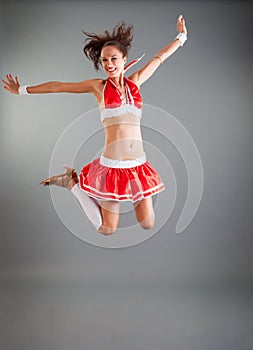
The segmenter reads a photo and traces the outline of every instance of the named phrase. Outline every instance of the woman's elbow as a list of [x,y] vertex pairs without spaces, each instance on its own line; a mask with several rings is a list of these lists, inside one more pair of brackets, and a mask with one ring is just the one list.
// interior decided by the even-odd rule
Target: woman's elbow
[[60,92],[64,92],[64,87],[62,83],[57,81],[53,81],[52,83],[51,81],[51,92],[56,93]]

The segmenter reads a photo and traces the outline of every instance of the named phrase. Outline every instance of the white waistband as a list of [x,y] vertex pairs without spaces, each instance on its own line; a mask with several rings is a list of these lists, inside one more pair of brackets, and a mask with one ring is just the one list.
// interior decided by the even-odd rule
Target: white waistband
[[129,168],[138,166],[144,164],[146,161],[146,155],[144,152],[144,155],[138,158],[126,160],[118,160],[107,158],[102,155],[101,154],[100,160],[100,164],[107,167],[114,168]]

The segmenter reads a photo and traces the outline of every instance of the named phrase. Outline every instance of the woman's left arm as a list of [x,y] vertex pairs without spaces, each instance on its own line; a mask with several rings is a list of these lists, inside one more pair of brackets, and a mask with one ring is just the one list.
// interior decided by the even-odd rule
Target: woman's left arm
[[182,46],[187,38],[187,30],[185,25],[185,21],[182,15],[180,15],[177,20],[177,28],[179,35],[165,47],[158,52],[145,66],[138,71],[129,76],[129,79],[133,80],[139,86],[152,76],[156,69],[181,46]]

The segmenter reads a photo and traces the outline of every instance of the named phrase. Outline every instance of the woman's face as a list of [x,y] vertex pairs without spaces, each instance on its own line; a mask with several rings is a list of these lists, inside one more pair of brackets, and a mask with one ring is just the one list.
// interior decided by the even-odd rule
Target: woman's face
[[123,73],[124,69],[124,65],[126,62],[126,57],[123,57],[123,55],[121,51],[115,46],[105,46],[101,51],[101,60],[102,66],[104,70],[109,77],[116,77]]

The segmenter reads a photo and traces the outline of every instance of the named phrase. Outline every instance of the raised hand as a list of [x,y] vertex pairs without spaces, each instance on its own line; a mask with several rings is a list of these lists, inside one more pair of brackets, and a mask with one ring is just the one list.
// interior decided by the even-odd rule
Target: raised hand
[[177,20],[177,30],[180,34],[181,32],[187,34],[187,29],[185,25],[185,21],[183,16],[181,15],[180,15]]
[[7,77],[7,81],[3,80],[1,80],[4,85],[4,88],[10,92],[14,94],[19,94],[19,92],[18,90],[20,85],[18,79],[16,75],[14,80],[11,74],[7,74],[6,77]]

